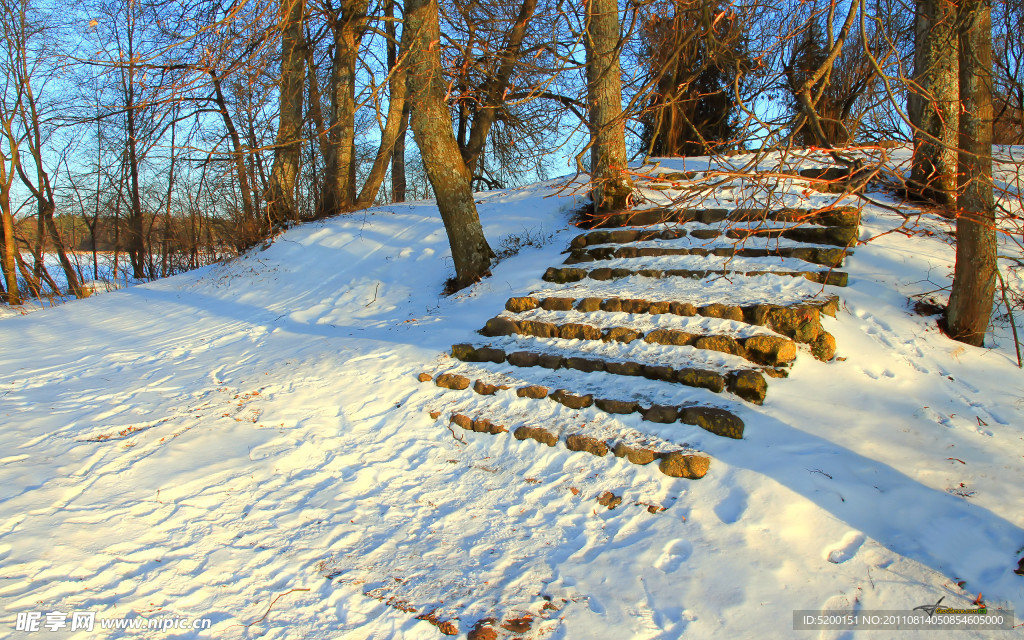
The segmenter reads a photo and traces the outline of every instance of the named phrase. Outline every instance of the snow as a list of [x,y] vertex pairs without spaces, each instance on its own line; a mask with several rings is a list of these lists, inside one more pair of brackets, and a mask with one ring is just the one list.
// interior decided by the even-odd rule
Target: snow
[[[568,222],[578,202],[555,181],[477,197],[491,243],[526,234],[548,241],[504,259],[484,282],[451,297],[439,293],[451,271],[447,239],[433,202],[406,203],[294,228],[260,251],[189,273],[0,321],[0,612],[0,637],[30,637],[13,629],[18,612],[93,610],[101,617],[211,617],[210,631],[168,631],[167,638],[441,638],[427,617],[455,622],[463,636],[479,619],[533,617],[529,638],[790,638],[796,609],[908,609],[944,598],[944,605],[968,607],[980,591],[991,609],[1024,609],[1024,578],[1012,572],[1024,551],[1024,375],[1017,369],[1008,327],[996,323],[990,350],[963,346],[940,335],[932,318],[913,313],[910,298],[948,285],[954,256],[940,219],[926,215],[912,224],[935,230],[933,236],[893,234],[906,220],[879,207],[865,207],[861,238],[877,237],[845,260],[850,287],[825,287],[802,279],[764,276],[712,280],[631,278],[552,285],[539,279],[580,231]],[[475,330],[501,311],[508,296],[639,297],[706,302],[785,303],[838,294],[841,312],[822,321],[839,342],[836,362],[816,362],[803,344],[788,379],[772,379],[762,408],[723,394],[640,378],[618,379],[610,374],[458,363],[445,354],[454,342],[487,343]],[[570,390],[619,391],[668,401],[727,407],[747,423],[743,440],[729,440],[682,423],[664,424],[518,397],[510,390],[487,397],[417,382],[416,375],[450,370],[560,383]],[[508,427],[529,425],[711,455],[710,472],[702,480],[673,479],[646,465],[446,426],[451,412],[485,416]],[[716,319],[607,314],[609,326],[687,328],[742,336],[763,331]],[[662,346],[571,343],[579,350],[625,349],[631,358],[669,356]],[[834,200],[789,180],[782,200],[803,206]],[[39,632],[54,638],[123,637],[130,632]],[[665,160],[662,170],[707,170],[707,160]],[[595,501],[606,490],[624,498],[612,511]],[[703,353],[714,363],[739,365],[731,355]],[[571,341],[503,338],[538,345]]]

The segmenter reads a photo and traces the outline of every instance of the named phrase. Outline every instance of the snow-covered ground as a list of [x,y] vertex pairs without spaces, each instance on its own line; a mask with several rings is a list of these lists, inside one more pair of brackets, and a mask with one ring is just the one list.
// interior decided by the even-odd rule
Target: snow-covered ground
[[[417,382],[417,374],[451,368],[450,344],[480,339],[474,331],[503,309],[507,297],[582,286],[555,287],[539,278],[580,231],[568,223],[578,203],[553,181],[518,190],[480,194],[480,214],[493,245],[510,236],[543,240],[502,261],[487,280],[450,298],[439,294],[450,270],[446,235],[432,202],[397,205],[294,228],[265,250],[186,274],[0,322],[0,637],[122,637],[129,631],[15,631],[19,613],[93,611],[100,619],[209,618],[212,629],[168,631],[167,638],[441,638],[438,622],[451,622],[463,636],[481,619],[531,619],[527,638],[917,637],[915,632],[795,632],[793,610],[896,610],[936,603],[967,607],[981,593],[990,610],[1024,609],[1024,577],[1012,573],[1024,552],[1024,384],[1005,324],[989,349],[967,348],[940,335],[933,318],[914,313],[911,298],[948,285],[955,253],[941,235],[882,234],[906,222],[878,206],[865,208],[861,238],[880,236],[845,260],[851,286],[824,290],[842,297],[841,311],[824,325],[838,339],[839,359],[823,364],[802,349],[789,378],[771,380],[763,407],[744,406],[745,438],[732,441],[680,423],[665,425],[506,395],[489,400],[497,417],[539,425],[578,424],[596,433],[627,433],[701,450],[713,458],[708,476],[698,481],[669,478],[655,468],[517,439],[448,429],[427,410],[478,410],[485,400]],[[763,278],[740,278],[733,283],[636,279],[613,295],[683,294],[688,300],[794,300],[823,291],[821,285],[789,277],[768,288]],[[825,198],[791,185],[786,204]],[[612,511],[596,501],[607,490],[624,498]],[[912,224],[942,232],[947,223],[927,216]],[[665,170],[695,169],[694,160],[662,162]],[[1019,636],[1019,632],[959,633],[962,637]],[[661,394],[659,381],[630,380]],[[591,290],[613,287],[614,282],[589,282]],[[662,324],[703,322],[665,318]]]

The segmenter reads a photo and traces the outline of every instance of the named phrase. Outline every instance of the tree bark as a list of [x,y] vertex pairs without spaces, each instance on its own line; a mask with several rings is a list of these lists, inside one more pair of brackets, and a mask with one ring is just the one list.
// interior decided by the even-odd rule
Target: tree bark
[[410,101],[417,106],[412,113],[412,126],[449,240],[456,274],[451,288],[455,290],[469,286],[489,273],[490,261],[494,255],[485,238],[475,205],[470,184],[471,176],[463,161],[452,129],[450,112],[445,100],[447,88],[441,65],[438,0],[408,0],[405,9],[405,23],[402,40],[403,49],[408,56],[409,68],[408,84]]
[[268,221],[270,226],[276,226],[298,219],[295,193],[302,147],[301,133],[303,120],[304,59],[303,50],[305,45],[303,36],[304,0],[280,0],[279,27],[282,31],[281,54],[280,110],[273,165],[267,190]]
[[619,21],[617,0],[585,0],[587,97],[589,109],[592,197],[596,213],[626,209],[631,188],[630,182],[622,172],[627,166],[624,131],[625,123],[622,112],[621,76],[619,42]]
[[915,37],[914,80],[919,88],[911,90],[908,96],[908,110],[913,128],[914,151],[911,174],[911,190],[922,197],[943,205],[952,205],[956,198],[958,123],[960,105],[958,57],[960,49],[957,32],[957,7],[949,0],[918,0],[914,23]]
[[959,129],[959,194],[957,202],[956,261],[951,294],[946,313],[946,328],[952,338],[974,346],[982,346],[992,310],[997,268],[997,249],[992,174],[992,137],[993,133],[991,7],[988,0],[961,0],[959,26],[959,89],[961,111]]
[[407,99],[402,114],[401,126],[394,147],[391,170],[392,174],[392,202],[405,202],[407,187],[405,150],[406,146],[406,134],[408,130],[412,109]]
[[0,223],[2,223],[2,234],[0,238],[3,250],[0,261],[6,286],[5,300],[10,305],[21,305],[22,301],[19,291],[16,262],[17,246],[14,231],[14,222],[10,207],[9,194],[9,183],[4,171],[0,168],[0,179],[8,185],[0,187]]
[[356,200],[355,171],[355,84],[356,64],[365,23],[369,0],[342,0],[340,10],[334,11],[330,17],[334,46],[330,87],[330,106],[327,145],[324,151],[325,161],[325,178],[319,216],[328,216],[352,210]]

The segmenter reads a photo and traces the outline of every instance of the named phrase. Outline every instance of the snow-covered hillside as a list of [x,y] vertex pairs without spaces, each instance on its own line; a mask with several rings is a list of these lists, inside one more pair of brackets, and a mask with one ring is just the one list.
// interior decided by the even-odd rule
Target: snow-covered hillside
[[[619,297],[682,286],[688,299],[730,296],[754,301],[840,295],[840,311],[822,322],[839,344],[836,360],[818,362],[804,344],[788,378],[771,379],[763,406],[743,405],[744,438],[732,441],[683,423],[665,425],[506,394],[493,400],[501,417],[608,432],[641,434],[709,455],[712,466],[700,481],[667,477],[657,469],[511,437],[468,432],[428,414],[485,408],[482,397],[445,391],[416,377],[453,368],[450,345],[467,342],[511,297],[566,289],[540,279],[581,231],[569,223],[579,203],[554,181],[517,190],[480,194],[478,207],[494,248],[528,244],[477,285],[449,298],[440,294],[450,270],[446,236],[433,202],[396,205],[291,229],[267,248],[203,270],[0,321],[0,639],[35,636],[15,629],[19,613],[94,611],[98,618],[210,618],[210,630],[170,630],[168,638],[431,638],[493,618],[499,637],[593,638],[840,637],[837,632],[793,632],[793,610],[896,610],[936,603],[968,607],[981,593],[990,610],[1024,609],[1024,576],[1013,574],[1024,549],[1024,376],[1015,361],[1008,328],[997,331],[991,350],[961,346],[938,333],[935,317],[915,313],[913,302],[950,282],[954,252],[942,235],[949,223],[927,216],[911,223],[936,234],[884,234],[906,223],[900,215],[869,205],[862,211],[861,238],[878,237],[846,259],[849,287],[827,287],[802,279],[756,276],[677,284],[635,276],[619,286]],[[830,198],[790,184],[784,204],[816,207]],[[99,631],[38,631],[43,637],[120,637],[129,631]],[[737,188],[722,188],[714,206],[737,206]],[[661,170],[699,170],[701,161],[668,160]],[[597,501],[607,491],[623,499],[614,510]]]

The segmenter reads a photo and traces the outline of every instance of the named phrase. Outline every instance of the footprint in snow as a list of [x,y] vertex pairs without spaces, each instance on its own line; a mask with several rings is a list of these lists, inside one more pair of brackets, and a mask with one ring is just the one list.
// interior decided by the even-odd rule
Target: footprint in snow
[[840,564],[845,562],[852,558],[862,546],[865,540],[865,536],[861,532],[851,531],[846,534],[838,545],[834,545],[826,548],[824,554],[826,559],[830,562],[836,564]]
[[690,543],[681,539],[674,539],[665,544],[661,554],[653,565],[658,569],[665,573],[673,573],[691,556],[693,549]]
[[716,505],[714,509],[715,513],[724,524],[732,524],[736,522],[741,518],[747,507],[747,493],[738,487],[734,487],[726,498]]

